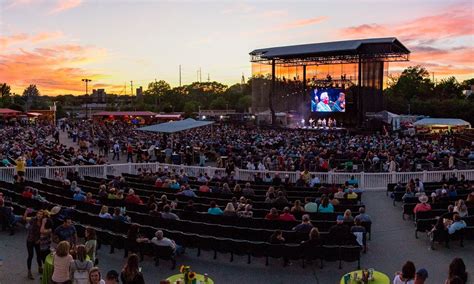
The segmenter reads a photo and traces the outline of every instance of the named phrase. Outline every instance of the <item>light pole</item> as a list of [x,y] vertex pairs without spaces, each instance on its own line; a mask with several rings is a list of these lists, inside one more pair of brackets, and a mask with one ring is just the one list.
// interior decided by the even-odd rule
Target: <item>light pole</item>
[[[86,90],[86,96],[88,96],[88,83],[91,82],[91,79],[86,78],[81,80],[84,82],[85,82]],[[88,97],[86,97],[86,119],[88,119]]]
[[89,79],[85,78],[87,79],[82,79],[83,82],[85,82],[86,90],[86,95],[88,95],[88,83],[91,82],[91,79]]

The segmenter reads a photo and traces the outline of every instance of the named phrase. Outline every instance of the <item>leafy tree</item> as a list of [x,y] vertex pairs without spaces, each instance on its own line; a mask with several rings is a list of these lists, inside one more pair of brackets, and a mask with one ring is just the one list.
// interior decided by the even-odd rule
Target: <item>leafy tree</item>
[[240,97],[236,105],[236,110],[242,112],[247,112],[251,106],[252,102],[252,98],[250,95],[247,95]]
[[223,110],[228,108],[228,102],[222,97],[217,97],[210,103],[209,107],[210,109],[219,110]]
[[0,84],[0,94],[2,99],[7,97],[10,96],[11,92],[11,90],[10,86],[5,83],[1,83],[3,84]]
[[434,93],[443,100],[443,99],[456,98],[460,98],[462,94],[462,88],[454,76],[452,76],[441,80],[440,83],[435,86]]
[[409,67],[402,72],[398,78],[392,78],[389,83],[389,87],[387,90],[388,95],[401,96],[405,98],[405,99],[409,99],[416,96],[425,98],[430,97],[433,93],[433,83],[430,79],[429,73],[424,67],[418,66]]
[[35,102],[40,95],[40,93],[36,86],[37,85],[30,84],[23,92],[23,97],[25,101],[25,110],[28,111],[31,107],[32,104],[35,103]]
[[183,111],[187,117],[192,116],[193,113],[197,112],[199,107],[199,103],[195,101],[188,101],[184,104]]
[[36,85],[31,84],[24,90],[23,95],[26,98],[30,98],[39,97],[40,95],[40,93],[36,86]]

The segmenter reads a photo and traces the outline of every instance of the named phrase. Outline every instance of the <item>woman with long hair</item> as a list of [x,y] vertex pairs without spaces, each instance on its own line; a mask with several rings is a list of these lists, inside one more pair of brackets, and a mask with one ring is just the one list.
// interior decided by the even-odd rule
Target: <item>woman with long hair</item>
[[393,280],[393,284],[413,284],[416,272],[416,269],[414,263],[410,261],[407,261],[403,266],[401,272],[398,272]]
[[53,283],[71,284],[70,275],[70,265],[72,260],[73,262],[73,258],[69,252],[71,247],[68,241],[61,241],[58,245],[56,251],[53,256],[53,270],[52,279]]
[[126,263],[122,270],[121,275],[120,273],[120,278],[123,284],[145,284],[144,280],[143,275],[140,271],[139,266],[138,268],[139,258],[136,254],[131,254],[128,258]]
[[42,259],[40,250],[40,246],[41,230],[44,214],[43,210],[36,211],[36,217],[28,217],[27,215],[34,211],[30,208],[25,210],[23,218],[26,222],[27,232],[28,230],[27,237],[27,243],[26,241],[27,246],[28,256],[27,261],[28,275],[28,279],[33,280],[34,278],[31,271],[32,261],[35,252],[36,254],[36,258],[38,266],[38,272],[42,274]]
[[92,227],[87,227],[85,231],[85,241],[86,239],[85,246],[87,255],[92,262],[96,265],[97,265],[98,261],[97,256],[96,258],[97,242],[97,237],[95,229],[91,228]]
[[102,279],[100,269],[97,267],[93,267],[89,272],[89,284],[105,284],[105,281]]
[[464,261],[460,258],[454,258],[450,264],[449,267],[449,277],[446,283],[449,283],[449,280],[458,277],[464,282],[462,283],[467,283],[468,275]]
[[70,273],[71,280],[73,281],[73,284],[80,284],[87,283],[89,276],[89,271],[93,268],[93,264],[91,260],[87,260],[87,256],[86,247],[83,245],[78,245],[76,248],[76,259],[71,261],[69,269]]

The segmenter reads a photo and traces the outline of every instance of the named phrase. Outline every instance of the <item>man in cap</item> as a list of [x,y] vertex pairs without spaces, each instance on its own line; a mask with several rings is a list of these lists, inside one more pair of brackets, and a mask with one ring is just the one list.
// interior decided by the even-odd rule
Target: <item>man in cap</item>
[[415,284],[424,284],[426,280],[428,277],[428,273],[426,269],[422,268],[416,272],[414,283]]

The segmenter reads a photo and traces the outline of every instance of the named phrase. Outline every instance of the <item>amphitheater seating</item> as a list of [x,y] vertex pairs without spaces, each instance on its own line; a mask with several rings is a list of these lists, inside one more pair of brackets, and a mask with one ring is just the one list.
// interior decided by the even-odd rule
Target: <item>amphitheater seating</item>
[[[267,265],[270,258],[276,258],[301,259],[305,257],[298,243],[308,237],[289,230],[283,230],[285,239],[289,240],[289,244],[273,245],[266,242],[272,230],[260,227],[255,224],[263,224],[264,220],[255,218],[250,221],[241,221],[241,226],[217,224],[204,220],[204,214],[195,214],[202,220],[186,220],[172,221],[153,218],[143,212],[131,211],[133,206],[127,205],[128,214],[132,216],[133,220],[137,219],[139,224],[141,233],[146,236],[152,237],[157,229],[162,229],[167,237],[173,239],[179,244],[189,248],[197,248],[199,256],[202,249],[214,252],[214,258],[218,258],[216,253],[229,254],[232,262],[234,255],[246,255],[249,263],[252,257],[265,257]],[[48,202],[42,203],[36,200],[26,199],[21,196],[21,188],[14,185],[2,182],[0,186],[0,191],[6,195],[11,196],[17,211],[24,206],[38,209],[51,207],[58,204],[64,206],[75,206],[74,213],[74,218],[79,235],[83,236],[86,227],[91,226],[97,230],[99,242],[120,249],[125,248],[127,242],[125,233],[131,224],[102,219],[97,216],[101,206],[77,202],[70,198],[70,193],[62,188],[44,184],[29,183],[29,185],[36,187],[42,196],[45,196]],[[342,261],[357,261],[360,266],[360,246],[337,246],[334,250],[322,249],[321,260],[335,257],[341,266]],[[329,225],[334,221],[316,220],[323,228],[326,221]],[[246,227],[256,219],[254,227]],[[279,225],[267,225],[274,229]],[[160,260],[156,252],[154,257]],[[325,251],[331,256],[324,256]],[[324,241],[324,231],[321,235]],[[221,222],[232,222],[231,220]],[[201,232],[206,232],[205,236]]]

